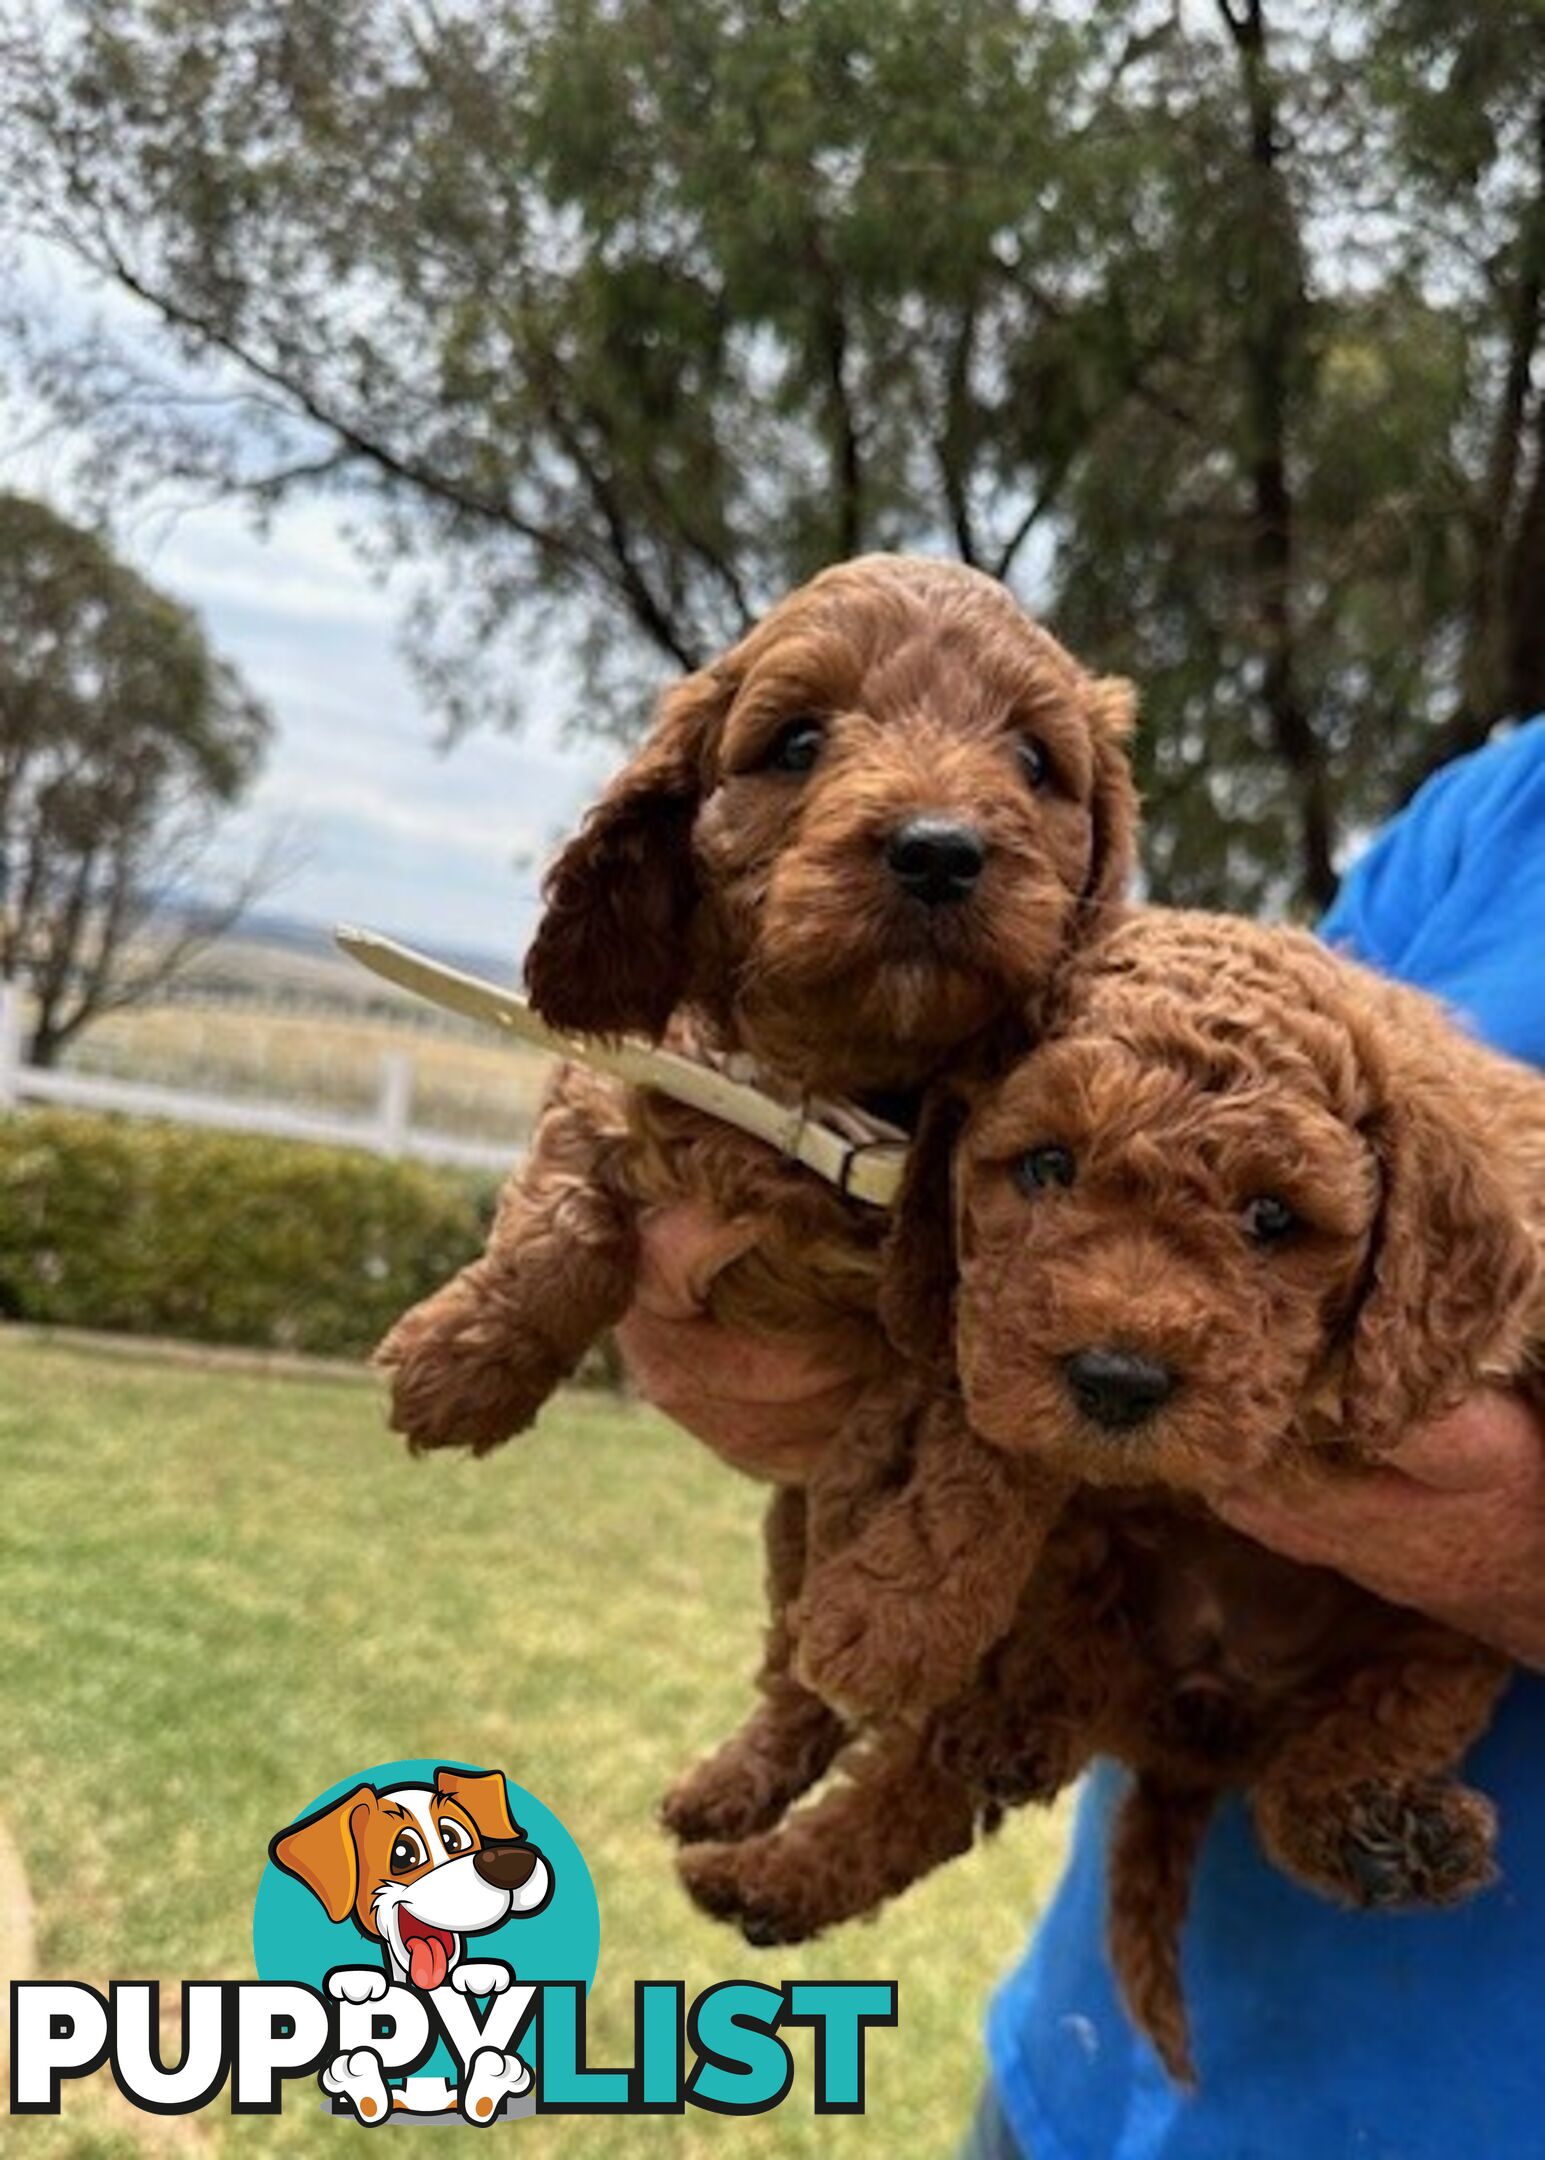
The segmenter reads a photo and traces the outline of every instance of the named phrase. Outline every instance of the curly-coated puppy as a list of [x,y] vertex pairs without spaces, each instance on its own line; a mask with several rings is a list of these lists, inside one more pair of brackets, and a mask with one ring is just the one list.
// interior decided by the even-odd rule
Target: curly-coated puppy
[[[1031,1454],[1077,1491],[1024,1584],[1010,1627],[967,1688],[924,1725],[877,1727],[831,1791],[772,1836],[683,1854],[683,1874],[697,1899],[762,1939],[794,1939],[871,1907],[960,1850],[1004,1802],[1053,1796],[1096,1751],[1117,1756],[1137,1773],[1116,1828],[1111,1870],[1113,1958],[1130,2007],[1178,2076],[1190,2072],[1177,1952],[1192,1858],[1220,1792],[1244,1789],[1265,1851],[1303,1884],[1355,1906],[1445,1903],[1472,1893],[1493,1875],[1493,1811],[1456,1776],[1507,1679],[1507,1660],[1443,1625],[1253,1545],[1206,1512],[1207,1490],[1265,1464],[1297,1464],[1305,1477],[1372,1475],[1379,1452],[1489,1379],[1539,1389],[1545,1370],[1545,1078],[1467,1039],[1432,1002],[1335,957],[1309,937],[1198,914],[1136,914],[1073,968],[1048,1041],[957,1113],[930,1117],[913,1153],[888,1309],[914,1343],[953,1318],[961,1384],[979,1453]],[[955,1499],[979,1472],[969,1440],[947,1465]]]
[[[777,1094],[869,1097],[914,1090],[1037,1001],[1058,962],[1111,915],[1131,867],[1136,804],[1121,744],[1133,711],[1128,685],[1091,676],[993,580],[957,565],[875,556],[831,569],[781,603],[727,655],[665,694],[653,731],[555,862],[526,972],[533,1005],[554,1026],[584,1034],[632,1031],[754,1061],[763,1085]],[[392,1376],[393,1422],[418,1449],[462,1444],[483,1452],[522,1428],[633,1296],[641,1211],[693,1198],[740,1226],[742,1248],[714,1278],[708,1308],[721,1322],[763,1333],[790,1334],[861,1387],[894,1366],[873,1314],[884,1213],[855,1203],[747,1137],[681,1106],[570,1066],[560,1070],[525,1163],[506,1187],[485,1253],[396,1326],[379,1355]],[[840,1722],[789,1677],[786,1611],[804,1573],[804,1486],[814,1463],[770,1458],[769,1591],[773,1613],[757,1716],[720,1756],[678,1786],[666,1814],[682,1835],[735,1836],[771,1819],[831,1761]]]

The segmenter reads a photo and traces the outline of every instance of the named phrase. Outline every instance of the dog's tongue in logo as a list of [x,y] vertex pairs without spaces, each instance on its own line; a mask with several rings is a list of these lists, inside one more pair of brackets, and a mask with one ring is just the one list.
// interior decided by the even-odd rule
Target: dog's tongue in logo
[[404,1947],[409,1963],[409,1977],[415,1988],[430,1991],[440,1986],[445,1979],[455,1945],[453,1936],[444,1930],[425,1925],[406,1912],[400,1912],[399,1921]]

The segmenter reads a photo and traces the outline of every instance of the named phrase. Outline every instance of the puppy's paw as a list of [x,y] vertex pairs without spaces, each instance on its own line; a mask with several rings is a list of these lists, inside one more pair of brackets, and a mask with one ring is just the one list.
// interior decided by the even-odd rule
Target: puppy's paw
[[463,1448],[482,1456],[529,1426],[565,1375],[561,1362],[545,1344],[525,1332],[497,1328],[493,1317],[456,1310],[436,1314],[433,1300],[401,1319],[376,1352],[375,1362],[390,1378],[390,1426],[405,1437],[413,1454],[448,1448]]
[[692,1901],[708,1916],[736,1927],[749,1945],[760,1948],[806,1941],[819,1932],[822,1923],[803,1907],[800,1883],[782,1882],[762,1842],[754,1839],[741,1846],[714,1844],[685,1847],[677,1856],[677,1871]]
[[487,1960],[459,1964],[452,1969],[448,1977],[450,1986],[463,1995],[484,1996],[501,1994],[511,1986],[514,1976],[511,1968],[501,1961]]
[[1493,1807],[1479,1794],[1459,1785],[1424,1780],[1393,1788],[1373,1784],[1359,1791],[1349,1809],[1340,1848],[1347,1880],[1360,1903],[1379,1908],[1450,1905],[1464,1899],[1495,1881],[1496,1816]]
[[383,1999],[388,1987],[387,1977],[383,1970],[370,1968],[341,1968],[328,1973],[326,1981],[327,1992],[335,1999],[358,2005]]
[[973,1717],[968,1706],[960,1715],[945,1714],[934,1730],[930,1751],[937,1766],[990,1801],[1008,1807],[1030,1804],[1049,1804],[1077,1775],[1077,1759],[1068,1733],[1054,1724],[1031,1723],[1007,1729],[999,1717]]
[[773,1827],[804,1786],[786,1792],[782,1782],[771,1777],[765,1764],[739,1762],[718,1754],[688,1771],[671,1787],[660,1806],[661,1822],[681,1844],[737,1842]]
[[380,2058],[369,2048],[359,2048],[333,2058],[320,2074],[321,2087],[336,2099],[343,2099],[360,2122],[369,2127],[379,2127],[391,2118],[392,2108]]
[[532,2080],[529,2068],[518,2055],[506,2054],[492,2048],[482,2048],[475,2053],[459,2098],[460,2110],[467,2120],[479,2126],[488,2126],[496,2120],[506,2099],[522,2096],[530,2087]]
[[1448,1906],[1462,1901],[1495,1881],[1496,1814],[1482,1794],[1438,1778],[1389,1783],[1369,1780],[1301,1807],[1292,1818],[1285,1809],[1271,1825],[1268,1841],[1276,1856],[1305,1883],[1342,1903],[1363,1909],[1382,1910]]

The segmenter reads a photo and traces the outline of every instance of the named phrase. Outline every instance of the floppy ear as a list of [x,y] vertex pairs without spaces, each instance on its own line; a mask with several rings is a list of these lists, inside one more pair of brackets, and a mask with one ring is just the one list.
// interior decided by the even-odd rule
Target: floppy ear
[[525,1836],[510,1814],[504,1776],[499,1772],[476,1774],[447,1767],[436,1769],[434,1782],[437,1793],[457,1801],[467,1812],[485,1843],[519,1841]]
[[1090,685],[1089,703],[1095,750],[1095,772],[1091,806],[1092,844],[1090,866],[1081,902],[1088,927],[1102,926],[1123,900],[1136,866],[1139,804],[1125,745],[1136,723],[1137,694],[1131,682],[1115,677],[1101,677]]
[[946,1372],[953,1370],[953,1305],[957,1279],[953,1211],[953,1160],[955,1146],[971,1107],[958,1085],[941,1084],[929,1092],[907,1154],[903,1178],[883,1250],[878,1305],[880,1319],[893,1343],[909,1358]]
[[276,1865],[295,1876],[318,1898],[334,1923],[346,1919],[354,1908],[359,1888],[359,1865],[354,1826],[356,1811],[362,1816],[379,1805],[374,1789],[363,1785],[328,1808],[279,1834],[270,1842],[270,1856]]
[[549,1024],[581,1034],[662,1033],[687,984],[689,930],[697,893],[690,838],[701,795],[702,764],[711,728],[729,703],[730,680],[703,670],[666,692],[649,739],[589,812],[578,834],[562,850],[544,882],[545,907],[525,963],[525,979],[534,1007]]
[[1482,1365],[1497,1351],[1508,1357],[1538,1265],[1532,1241],[1515,1204],[1467,1126],[1457,1085],[1419,1082],[1385,1106],[1373,1134],[1385,1189],[1364,1296],[1357,1310],[1343,1384],[1343,1416],[1347,1437],[1370,1452],[1395,1446],[1416,1426],[1452,1407],[1479,1381]]

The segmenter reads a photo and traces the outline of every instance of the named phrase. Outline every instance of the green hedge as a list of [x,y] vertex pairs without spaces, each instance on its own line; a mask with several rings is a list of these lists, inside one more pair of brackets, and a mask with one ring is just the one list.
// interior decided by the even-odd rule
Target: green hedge
[[480,1249],[496,1181],[375,1158],[359,1152],[96,1116],[38,1111],[0,1118],[0,1314],[36,1322],[177,1336],[199,1341],[322,1354],[365,1354],[402,1311],[445,1279]]

